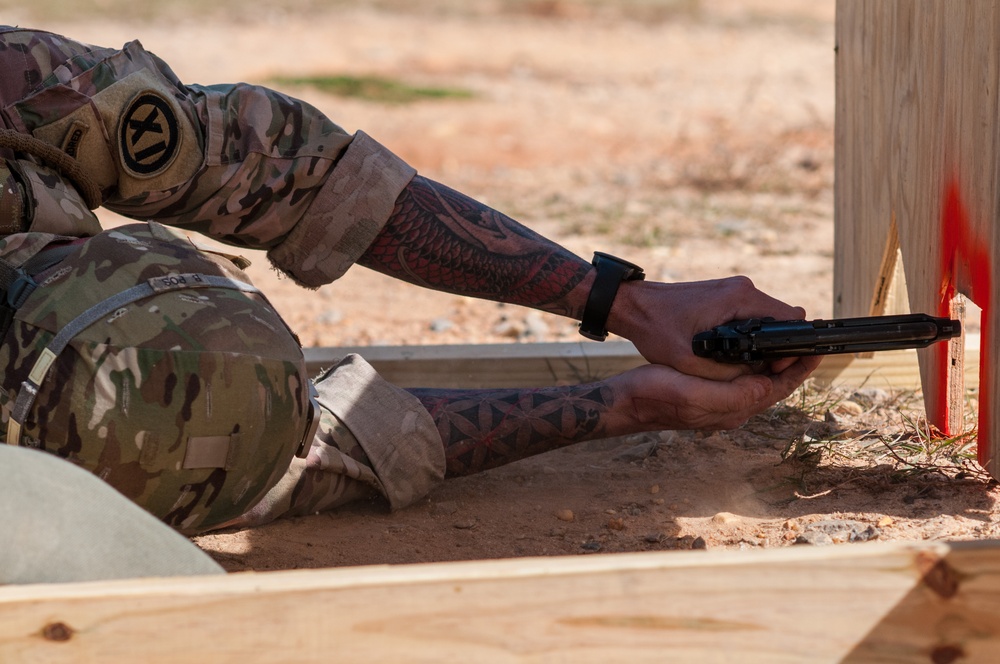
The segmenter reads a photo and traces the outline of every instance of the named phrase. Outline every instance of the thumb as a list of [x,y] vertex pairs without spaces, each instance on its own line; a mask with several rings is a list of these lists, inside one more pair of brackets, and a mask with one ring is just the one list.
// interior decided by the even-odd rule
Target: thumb
[[738,377],[731,382],[731,386],[735,389],[729,393],[739,403],[733,403],[730,410],[734,411],[749,410],[757,411],[769,404],[774,387],[770,378],[756,374],[751,374]]

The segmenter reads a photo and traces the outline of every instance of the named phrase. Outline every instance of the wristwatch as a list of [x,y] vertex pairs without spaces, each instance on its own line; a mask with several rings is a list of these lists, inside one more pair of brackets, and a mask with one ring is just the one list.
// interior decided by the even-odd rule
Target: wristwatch
[[595,252],[592,262],[597,272],[586,303],[579,330],[583,336],[596,341],[604,341],[608,335],[606,327],[609,314],[620,285],[624,281],[636,281],[645,279],[643,269],[637,265],[605,253]]

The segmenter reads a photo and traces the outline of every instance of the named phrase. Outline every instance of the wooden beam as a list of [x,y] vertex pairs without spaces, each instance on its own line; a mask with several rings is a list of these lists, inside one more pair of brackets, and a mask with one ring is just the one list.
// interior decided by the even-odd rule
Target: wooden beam
[[[531,387],[585,382],[613,375],[645,363],[632,343],[625,341],[610,341],[602,344],[585,342],[518,344],[320,348],[305,348],[308,369],[314,375],[348,353],[358,353],[371,363],[388,381],[403,387],[473,388],[488,387]],[[817,384],[851,387],[864,386],[897,389],[919,389],[920,381],[917,350],[878,352],[869,358],[856,358],[852,355],[828,356],[814,375]],[[975,387],[978,383],[978,336],[970,336],[965,354],[966,386]]]
[[0,661],[81,664],[204,662],[425,662],[444,663],[738,661],[744,663],[874,661],[889,653],[893,662],[988,661],[1000,648],[1000,546],[996,542],[879,544],[821,547],[796,547],[761,551],[642,553],[238,574],[209,577],[0,587]]
[[532,387],[565,384],[575,384],[602,379],[645,363],[632,344],[626,341],[612,341],[601,343],[583,341],[577,342],[484,344],[480,345],[446,345],[324,348],[305,348],[307,369],[314,375],[348,353],[358,353],[368,361],[391,383],[404,387],[455,387],[470,388],[493,387]]

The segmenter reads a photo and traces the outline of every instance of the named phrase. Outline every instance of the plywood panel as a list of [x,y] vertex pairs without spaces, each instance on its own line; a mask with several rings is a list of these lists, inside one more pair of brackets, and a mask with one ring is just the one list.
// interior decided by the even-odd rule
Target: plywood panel
[[[886,247],[893,222],[897,231],[911,310],[946,315],[958,314],[951,303],[958,292],[967,295],[983,310],[980,376],[979,454],[981,463],[995,476],[1000,476],[1000,463],[992,443],[1000,438],[993,412],[997,411],[997,370],[992,361],[992,331],[998,328],[994,309],[993,258],[997,254],[998,148],[1000,138],[997,92],[1000,73],[1000,7],[995,0],[839,0],[837,7],[837,153],[835,290],[838,316],[859,310],[876,300],[885,266],[872,256],[866,242]],[[958,427],[963,389],[962,346],[960,341],[938,344],[918,354],[928,417],[947,432]]]
[[834,317],[850,317],[880,314],[879,307],[871,307],[879,292],[887,290],[894,265],[895,253],[891,250],[897,246],[890,197],[892,182],[890,177],[891,147],[894,119],[891,86],[883,85],[870,71],[871,63],[888,60],[892,45],[891,34],[865,29],[879,18],[878,2],[848,1],[837,4],[836,85],[835,216]]

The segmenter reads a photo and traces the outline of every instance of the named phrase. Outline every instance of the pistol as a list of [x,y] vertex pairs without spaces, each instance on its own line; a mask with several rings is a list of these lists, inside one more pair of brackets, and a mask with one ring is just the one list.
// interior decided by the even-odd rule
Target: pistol
[[720,362],[754,364],[787,357],[856,353],[912,348],[923,348],[937,342],[957,337],[961,332],[961,321],[924,314],[902,315],[831,319],[778,321],[768,318],[734,321],[695,335],[692,344],[695,355]]

